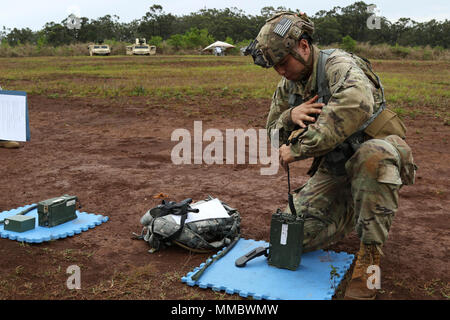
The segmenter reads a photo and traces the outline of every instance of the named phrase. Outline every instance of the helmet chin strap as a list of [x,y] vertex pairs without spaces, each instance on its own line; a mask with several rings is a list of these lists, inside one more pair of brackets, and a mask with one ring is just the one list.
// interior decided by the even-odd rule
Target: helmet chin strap
[[313,46],[310,46],[310,54],[307,61],[295,50],[295,47],[299,47],[297,46],[296,46],[290,50],[290,54],[305,66],[304,70],[302,71],[300,76],[298,80],[303,80],[310,76],[311,73],[313,69],[313,62],[314,50]]

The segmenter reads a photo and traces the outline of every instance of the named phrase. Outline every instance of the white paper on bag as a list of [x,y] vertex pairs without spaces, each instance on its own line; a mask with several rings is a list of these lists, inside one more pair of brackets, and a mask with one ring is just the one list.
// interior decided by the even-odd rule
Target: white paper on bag
[[[186,219],[185,223],[209,219],[218,218],[228,218],[230,217],[225,209],[221,203],[219,199],[216,198],[202,203],[196,204],[198,203],[191,204],[191,208],[195,209],[199,209],[199,213],[189,212]],[[177,215],[169,215],[174,219],[177,224],[180,224],[181,220],[181,216]]]

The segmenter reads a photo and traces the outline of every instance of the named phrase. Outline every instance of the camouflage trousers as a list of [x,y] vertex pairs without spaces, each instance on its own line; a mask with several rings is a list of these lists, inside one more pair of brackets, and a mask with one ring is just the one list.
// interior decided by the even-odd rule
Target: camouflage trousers
[[[362,242],[366,244],[382,245],[387,239],[389,230],[398,207],[398,194],[402,184],[400,173],[402,165],[402,151],[409,148],[406,143],[400,141],[404,149],[400,151],[385,139],[374,139],[364,142],[349,160],[345,164],[346,175],[334,176],[323,162],[317,171],[301,188],[295,190],[294,203],[297,213],[305,213],[303,252],[314,251],[328,246],[342,239],[354,229]],[[401,139],[396,136],[391,136],[397,142]],[[290,212],[288,206],[285,212]]]

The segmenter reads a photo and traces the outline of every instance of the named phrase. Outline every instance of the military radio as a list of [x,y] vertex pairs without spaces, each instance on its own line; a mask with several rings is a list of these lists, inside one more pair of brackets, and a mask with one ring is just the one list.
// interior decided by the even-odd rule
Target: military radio
[[284,268],[292,270],[296,270],[299,266],[301,262],[301,257],[302,251],[304,222],[302,217],[299,217],[293,214],[283,213],[280,211],[272,215],[270,234],[270,244],[268,258],[268,264],[280,268]]
[[46,200],[39,202],[37,207],[38,211],[38,222],[39,226],[46,227],[53,227],[69,221],[73,220],[77,218],[76,211],[76,203],[78,199],[77,196],[62,195],[63,196]]
[[33,217],[29,217],[22,215],[15,215],[4,219],[3,223],[4,225],[4,230],[9,231],[20,232],[25,232],[31,230],[35,228],[35,218]]
[[77,218],[76,211],[76,203],[78,200],[77,196],[63,195],[63,196],[42,201],[37,204],[30,206],[17,214],[4,219],[0,223],[4,225],[4,230],[18,232],[25,232],[35,228],[35,217],[24,216],[29,212],[37,208],[38,218],[38,225],[42,227],[54,227],[63,223],[73,220]]
[[269,247],[258,247],[236,260],[234,264],[238,267],[244,267],[246,263],[255,258],[262,255],[266,256],[268,260],[268,264],[280,268],[296,271],[301,263],[301,257],[303,246],[303,232],[304,222],[303,218],[289,213],[283,213],[280,211],[276,211],[278,212],[272,215],[270,234],[270,243]]
[[303,215],[297,215],[294,205],[292,195],[290,189],[290,184],[289,167],[287,167],[288,181],[289,188],[288,193],[288,202],[291,213],[284,213],[279,209],[272,215],[270,231],[270,243],[269,247],[259,247],[239,258],[235,262],[236,267],[244,267],[248,261],[263,255],[268,258],[268,264],[280,268],[292,270],[297,270],[301,262],[301,257],[303,249],[304,227],[304,219]]

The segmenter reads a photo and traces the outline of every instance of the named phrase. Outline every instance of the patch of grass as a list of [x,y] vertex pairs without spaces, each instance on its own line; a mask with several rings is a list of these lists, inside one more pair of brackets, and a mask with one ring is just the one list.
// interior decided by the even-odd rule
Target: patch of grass
[[402,279],[396,278],[398,279],[393,279],[394,286],[402,288],[407,290],[413,293],[415,288],[410,286],[409,283],[411,281],[404,280],[406,279]]
[[132,96],[145,96],[147,91],[146,90],[142,85],[141,85],[134,87],[130,94]]
[[203,96],[213,91],[216,96],[243,95],[242,87],[253,88],[267,87],[267,80],[271,83],[270,87],[274,87],[278,79],[277,73],[265,71],[250,64],[246,57],[227,57],[218,64],[216,59],[206,56],[159,56],[148,60],[131,57],[116,59],[90,59],[90,57],[61,57],[57,59],[52,57],[24,58],[19,62],[15,59],[1,59],[0,70],[0,82],[9,89],[18,89],[37,94],[46,94],[52,97],[56,94],[78,97],[86,97],[97,96],[106,97],[129,96],[160,96],[164,98],[173,97],[177,99],[182,99],[186,96]]
[[431,296],[437,295],[442,297],[446,299],[450,299],[450,283],[444,281],[440,279],[433,279],[423,284],[422,288],[426,295]]
[[16,267],[15,270],[15,274],[19,276],[23,273],[24,267],[20,265]]
[[[104,299],[125,298],[130,295],[138,299],[147,299],[150,293],[154,293],[155,290],[160,290],[160,288],[154,284],[159,281],[159,270],[150,265],[140,267],[135,268],[130,272],[124,272],[114,271],[114,272],[110,280],[104,281],[94,287],[90,288],[90,292],[94,297]],[[130,291],[131,287],[133,291]],[[164,290],[160,291],[164,293]]]
[[47,254],[52,254],[54,251],[55,250],[47,247],[43,247],[45,248],[41,248],[42,251]]
[[53,99],[59,98],[59,94],[57,93],[53,93],[55,94],[50,94],[46,97]]
[[422,112],[420,110],[414,109],[416,110],[412,110],[408,112],[408,116],[413,119],[416,119],[417,115],[418,115]]
[[404,117],[408,112],[404,108],[400,107],[395,107],[391,109],[393,110],[391,111],[393,111],[400,117]]

